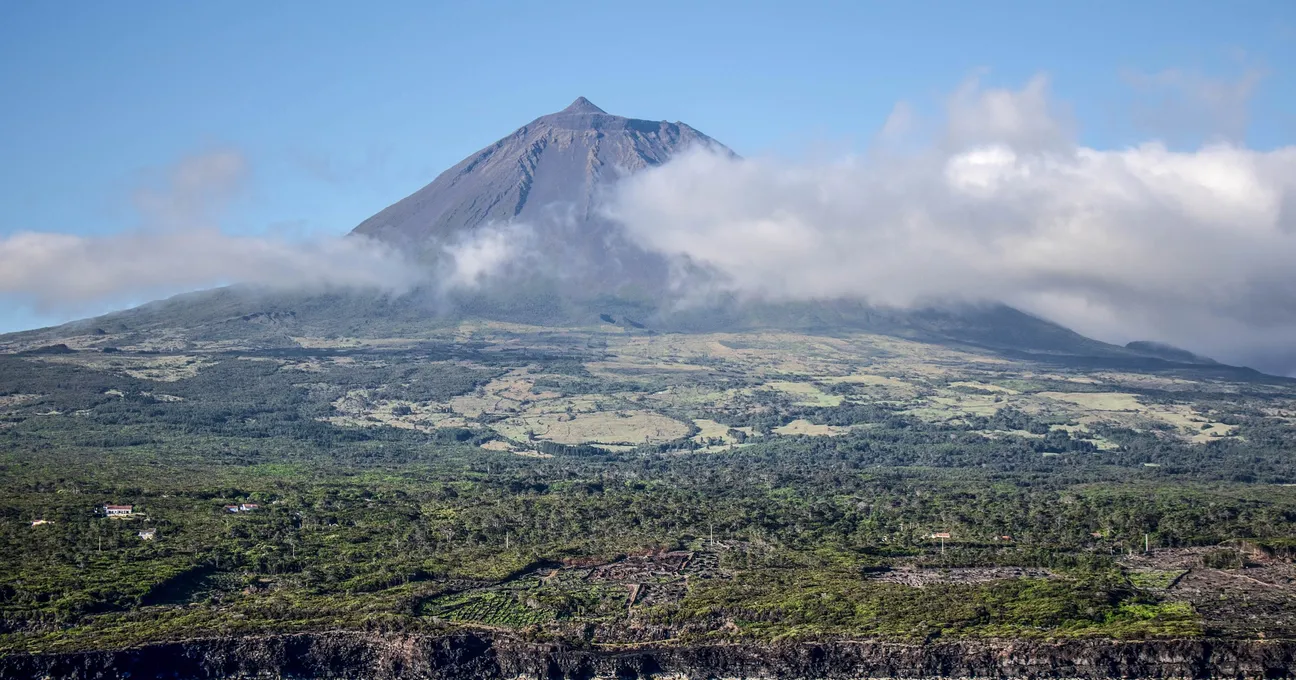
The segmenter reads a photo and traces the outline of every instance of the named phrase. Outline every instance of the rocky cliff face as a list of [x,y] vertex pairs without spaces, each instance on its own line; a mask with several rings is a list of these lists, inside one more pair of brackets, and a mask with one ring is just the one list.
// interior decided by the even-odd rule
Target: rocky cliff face
[[413,636],[354,633],[333,633],[194,640],[156,644],[122,651],[37,655],[12,655],[0,660],[0,678],[168,678],[191,679],[278,678],[327,678],[485,680],[489,678],[563,679],[673,677],[706,678],[1288,678],[1296,665],[1296,641],[1220,641],[1198,640],[1138,642],[1083,640],[1059,642],[1015,641],[961,641],[909,644],[870,641],[654,648],[629,651],[586,650],[468,634],[445,636]]

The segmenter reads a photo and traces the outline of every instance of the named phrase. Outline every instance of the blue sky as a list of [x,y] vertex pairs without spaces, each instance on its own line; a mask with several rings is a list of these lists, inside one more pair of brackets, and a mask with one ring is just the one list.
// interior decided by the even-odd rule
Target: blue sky
[[[1041,71],[1049,75],[1055,97],[1071,107],[1083,145],[1113,149],[1158,135],[1191,147],[1204,134],[1193,125],[1155,119],[1184,112],[1140,105],[1135,80],[1172,69],[1206,81],[1230,83],[1261,76],[1247,103],[1242,142],[1259,150],[1289,144],[1296,129],[1296,4],[1288,2],[892,2],[449,3],[445,2],[136,2],[0,3],[0,151],[0,239],[22,231],[100,234],[132,229],[140,222],[131,200],[136,189],[182,157],[212,149],[235,149],[247,159],[250,180],[220,224],[228,233],[343,233],[367,216],[432,179],[439,171],[535,117],[561,108],[582,94],[613,114],[685,121],[748,156],[864,149],[899,99],[930,111],[972,74],[982,73],[986,83],[1017,87]],[[0,331],[64,319],[69,311],[33,309],[21,299],[0,297]]]

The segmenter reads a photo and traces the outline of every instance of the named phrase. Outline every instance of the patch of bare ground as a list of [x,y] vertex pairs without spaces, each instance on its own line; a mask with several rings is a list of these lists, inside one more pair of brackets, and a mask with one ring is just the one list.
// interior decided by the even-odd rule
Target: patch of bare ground
[[484,450],[512,453],[523,457],[544,458],[553,458],[552,454],[547,454],[532,450],[520,448],[503,440],[494,439],[479,445]]
[[368,427],[387,426],[428,432],[438,428],[469,427],[469,423],[462,418],[450,412],[448,407],[435,403],[421,403],[409,401],[376,399],[370,389],[351,390],[332,403],[335,415],[318,419],[343,427]]
[[36,399],[40,398],[41,395],[35,394],[12,394],[8,395],[0,395],[0,409],[11,408]]
[[596,443],[601,444],[632,444],[666,442],[685,436],[689,431],[688,425],[650,411],[618,410],[592,413],[548,413],[511,418],[493,424],[492,427],[503,435],[519,441],[536,439],[547,440],[562,444]]
[[1138,570],[1183,570],[1164,592],[1166,599],[1188,602],[1202,618],[1205,629],[1210,635],[1254,637],[1296,637],[1296,566],[1288,561],[1257,554],[1236,553],[1239,566],[1235,568],[1213,568],[1206,566],[1226,548],[1186,548],[1161,550],[1126,557],[1122,561],[1123,566]]
[[466,417],[476,417],[484,413],[508,414],[525,412],[536,403],[558,399],[561,395],[552,391],[535,389],[533,376],[527,368],[513,370],[466,395],[456,396],[449,400],[449,405],[452,410]]
[[192,355],[149,355],[141,356],[117,354],[111,355],[93,354],[95,355],[54,355],[38,357],[36,360],[52,363],[70,364],[157,382],[173,382],[194,377],[202,367],[215,363],[209,357]]
[[772,430],[777,434],[788,436],[796,435],[819,436],[836,436],[850,431],[851,427],[846,427],[815,424],[805,419],[797,419]]

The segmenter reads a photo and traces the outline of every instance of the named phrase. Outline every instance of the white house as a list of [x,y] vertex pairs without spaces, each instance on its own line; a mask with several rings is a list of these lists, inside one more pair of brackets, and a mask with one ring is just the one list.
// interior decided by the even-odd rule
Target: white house
[[133,505],[105,505],[103,508],[105,515],[110,517],[119,516],[128,516],[133,514]]

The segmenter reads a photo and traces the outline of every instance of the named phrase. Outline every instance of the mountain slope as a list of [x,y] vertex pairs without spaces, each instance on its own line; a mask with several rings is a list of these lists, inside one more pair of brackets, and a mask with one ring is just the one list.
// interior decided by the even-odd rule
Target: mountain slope
[[385,241],[424,257],[430,268],[443,265],[443,248],[497,225],[521,225],[527,264],[472,291],[418,290],[396,297],[354,291],[308,292],[259,291],[238,287],[190,294],[61,327],[0,337],[0,348],[24,350],[79,336],[78,346],[183,346],[187,343],[234,342],[257,347],[294,347],[296,336],[399,336],[471,318],[554,326],[597,326],[601,314],[620,320],[633,331],[702,332],[777,329],[824,332],[861,330],[935,342],[955,342],[1002,350],[1061,355],[1150,359],[1182,364],[1192,360],[1138,346],[1123,348],[1092,340],[1046,320],[1001,305],[959,306],[915,310],[875,307],[862,300],[826,300],[796,303],[775,303],[721,298],[683,306],[670,286],[670,267],[665,257],[638,247],[623,236],[619,225],[601,216],[598,206],[604,192],[620,177],[666,162],[695,145],[731,153],[723,144],[685,124],[633,119],[609,114],[582,97],[560,112],[542,116],[440,174],[434,181],[361,223],[352,233]]
[[515,225],[525,230],[532,266],[569,282],[569,293],[592,287],[611,293],[627,285],[663,289],[668,274],[665,259],[628,243],[618,226],[599,216],[597,208],[602,193],[619,177],[668,161],[673,155],[696,145],[728,151],[724,146],[684,123],[635,119],[608,114],[582,96],[560,112],[542,116],[440,174],[434,181],[361,223],[352,233],[386,241],[435,263],[443,246],[465,239],[477,230],[494,225]]
[[610,115],[581,96],[564,110],[538,118],[440,174],[434,181],[361,223],[353,232],[391,242],[410,244],[451,240],[458,234],[492,222],[560,223],[582,227],[598,221],[594,211],[600,189],[611,179],[665,162],[674,154],[695,144],[724,149],[719,143],[684,123],[635,119]]
[[562,329],[594,329],[612,322],[630,335],[732,333],[782,331],[831,335],[867,332],[931,344],[982,348],[1015,360],[1040,361],[1084,369],[1115,368],[1153,371],[1191,369],[1197,374],[1248,381],[1267,378],[1251,370],[1157,356],[1088,338],[1057,324],[1003,305],[957,306],[911,310],[871,306],[857,299],[792,303],[722,302],[706,307],[674,308],[649,301],[612,296],[574,298],[540,282],[506,293],[461,293],[447,297],[420,291],[398,297],[360,292],[302,293],[269,292],[237,287],[189,293],[127,310],[48,328],[0,335],[0,353],[37,351],[65,343],[76,349],[134,348],[170,352],[220,348],[297,348],[301,337],[410,338],[439,333],[466,321],[519,323]]

